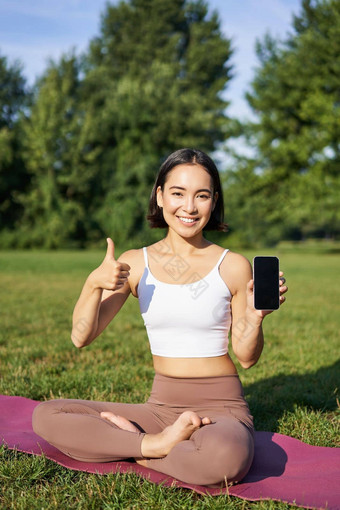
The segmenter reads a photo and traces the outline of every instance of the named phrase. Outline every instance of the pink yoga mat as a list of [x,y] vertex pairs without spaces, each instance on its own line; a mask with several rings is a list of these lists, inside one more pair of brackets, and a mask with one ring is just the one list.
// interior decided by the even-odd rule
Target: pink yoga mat
[[184,483],[161,473],[143,467],[133,462],[86,463],[74,460],[64,455],[33,432],[31,424],[32,411],[38,402],[22,397],[0,395],[0,443],[3,442],[10,448],[37,455],[43,454],[48,458],[67,468],[93,473],[134,472],[154,483],[190,489],[202,494],[220,495],[228,491],[229,495],[252,501],[269,499],[278,500],[307,508],[314,508],[334,510],[340,509],[340,449],[312,446],[290,437],[270,432],[255,432],[255,455],[253,464],[247,476],[242,482],[227,489],[215,489]]

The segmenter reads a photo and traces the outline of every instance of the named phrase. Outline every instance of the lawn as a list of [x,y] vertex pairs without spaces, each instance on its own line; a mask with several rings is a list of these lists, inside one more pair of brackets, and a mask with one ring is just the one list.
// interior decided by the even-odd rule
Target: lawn
[[[112,325],[91,346],[78,351],[69,340],[72,310],[86,276],[101,260],[104,252],[38,252],[0,252],[1,293],[0,298],[0,394],[19,395],[38,400],[54,398],[78,398],[132,402],[144,402],[152,384],[153,370],[147,340],[136,299],[130,298]],[[289,253],[276,251],[289,286],[287,302],[279,311],[266,318],[264,326],[266,344],[261,358],[256,366],[247,371],[239,370],[257,430],[270,430],[290,435],[310,444],[322,446],[339,446],[339,404],[337,392],[340,378],[339,345],[340,317],[340,256],[336,254]],[[215,509],[287,509],[293,507],[275,502],[249,503],[226,495],[217,497],[201,496],[182,489],[162,488],[132,475],[93,475],[67,470],[42,457],[34,457],[0,447],[0,507],[20,509],[64,508],[71,509]],[[247,252],[246,256],[251,259],[254,253]]]

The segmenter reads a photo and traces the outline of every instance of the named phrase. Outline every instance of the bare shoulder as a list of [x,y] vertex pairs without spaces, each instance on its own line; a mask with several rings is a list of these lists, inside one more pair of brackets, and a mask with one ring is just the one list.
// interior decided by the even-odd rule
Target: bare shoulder
[[225,282],[228,286],[230,290],[233,295],[237,293],[239,289],[244,289],[249,281],[252,277],[252,268],[250,263],[248,259],[242,255],[235,252],[229,251],[226,255],[221,264],[220,268],[220,272],[221,276]]
[[133,266],[137,266],[142,262],[143,264],[144,259],[143,254],[143,250],[141,249],[132,249],[124,252],[119,256],[118,260],[119,262],[123,262],[129,264],[132,269]]
[[233,265],[235,270],[242,271],[248,270],[248,269],[252,267],[249,261],[246,257],[241,254],[232,251],[228,251],[227,255],[226,256],[223,261],[225,265]]

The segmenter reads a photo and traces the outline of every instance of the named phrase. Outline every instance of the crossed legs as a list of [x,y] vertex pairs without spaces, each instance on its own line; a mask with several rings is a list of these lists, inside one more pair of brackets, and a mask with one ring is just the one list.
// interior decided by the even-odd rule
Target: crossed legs
[[189,483],[212,485],[227,482],[239,481],[249,469],[253,455],[253,444],[252,435],[246,427],[230,415],[212,417],[210,422],[207,418],[201,419],[198,414],[191,411],[184,412],[177,419],[173,417],[166,427],[163,417],[146,404],[121,404],[75,400],[55,400],[42,403],[36,407],[33,416],[33,427],[35,432],[64,453],[78,460],[92,462],[105,462],[133,458],[144,465]]

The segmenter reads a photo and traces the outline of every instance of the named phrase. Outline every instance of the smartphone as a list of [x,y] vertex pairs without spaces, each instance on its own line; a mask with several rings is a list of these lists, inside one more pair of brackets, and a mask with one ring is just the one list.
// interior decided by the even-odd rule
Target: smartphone
[[277,310],[280,305],[279,299],[280,295],[279,290],[279,259],[274,256],[257,256],[253,258],[254,276],[254,307],[258,310]]

